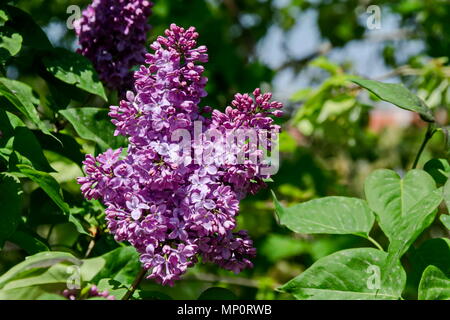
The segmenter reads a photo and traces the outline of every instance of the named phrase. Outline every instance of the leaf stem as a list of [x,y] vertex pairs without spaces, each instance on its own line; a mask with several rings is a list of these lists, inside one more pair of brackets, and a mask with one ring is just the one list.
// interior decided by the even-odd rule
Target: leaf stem
[[415,169],[416,168],[419,161],[421,155],[424,150],[426,145],[428,142],[432,137],[436,131],[432,123],[429,123],[424,139],[420,147],[413,164],[411,169]]
[[127,292],[122,298],[121,300],[128,300],[133,294],[143,279],[147,271],[147,270],[143,268],[142,267],[131,286]]
[[374,239],[372,237],[368,236],[367,239],[375,245],[379,250],[384,251],[383,247]]

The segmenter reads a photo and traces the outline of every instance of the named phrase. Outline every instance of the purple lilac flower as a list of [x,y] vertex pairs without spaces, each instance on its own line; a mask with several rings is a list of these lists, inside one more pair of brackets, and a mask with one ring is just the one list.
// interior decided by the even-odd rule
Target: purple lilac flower
[[80,46],[78,52],[90,59],[98,73],[101,80],[110,88],[125,92],[133,86],[133,76],[129,69],[143,63],[146,51],[145,45],[146,35],[150,27],[147,22],[151,12],[152,2],[145,0],[94,0],[83,12],[81,18],[75,21],[74,25]]
[[[197,45],[198,34],[193,27],[185,29],[172,24],[163,37],[159,37],[151,46],[153,53],[147,54],[145,63],[135,74],[134,92],[128,92],[118,106],[111,106],[109,115],[116,127],[115,134],[128,136],[129,145],[124,156],[122,150],[109,150],[96,157],[87,154],[84,166],[86,176],[78,179],[84,196],[88,199],[101,199],[106,207],[106,217],[108,228],[117,241],[127,241],[138,250],[143,268],[150,270],[149,277],[160,283],[172,285],[175,281],[201,258],[205,262],[213,262],[226,269],[237,273],[245,268],[252,267],[251,259],[255,256],[256,251],[246,231],[235,231],[240,200],[248,193],[253,193],[264,186],[263,179],[268,177],[259,173],[259,165],[252,162],[234,163],[218,141],[207,143],[195,142],[194,121],[200,121],[204,127],[199,136],[206,136],[210,129],[222,134],[228,130],[248,129],[279,130],[270,116],[280,116],[281,103],[270,102],[271,94],[262,94],[258,88],[253,92],[253,96],[238,94],[224,113],[214,110],[210,119],[200,113],[199,103],[206,94],[205,87],[208,79],[203,76],[204,68],[201,64],[208,60],[206,47]],[[180,160],[180,145],[171,141],[171,133],[182,128],[193,135],[192,144],[207,152],[216,149],[205,157],[203,164],[185,160],[196,156],[192,154]],[[247,154],[254,153],[260,156],[260,150],[253,150],[250,145],[239,146]],[[208,106],[203,111],[212,111]]]
[[[98,286],[92,285],[89,289],[85,298],[100,297],[102,297],[108,300],[115,300],[115,296],[109,294],[108,290],[103,291],[99,291],[97,287]],[[70,300],[75,300],[80,299],[80,290],[74,289],[65,289],[62,293],[63,296]]]

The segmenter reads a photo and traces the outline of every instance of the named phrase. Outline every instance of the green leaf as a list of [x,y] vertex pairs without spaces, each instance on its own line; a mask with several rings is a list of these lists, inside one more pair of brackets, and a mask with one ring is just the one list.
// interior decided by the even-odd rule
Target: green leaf
[[[65,252],[59,252],[54,251],[50,252],[41,252],[31,256],[26,257],[24,261],[16,265],[9,270],[0,277],[0,289],[3,289],[7,284],[17,280],[23,279],[27,277],[35,275],[37,273],[42,273],[42,271],[52,266],[61,262],[66,262],[71,264],[80,265],[81,261],[73,256],[72,254]],[[67,280],[67,273],[66,278]]]
[[18,165],[18,168],[22,174],[38,184],[49,196],[58,206],[64,213],[68,214],[70,211],[68,204],[63,200],[61,189],[58,183],[50,174],[30,168],[24,165]]
[[23,45],[39,50],[49,49],[53,48],[45,33],[29,14],[21,10],[16,7],[11,6],[7,6],[3,8],[8,16],[8,20],[5,25],[17,31],[23,38]]
[[31,87],[26,84],[19,81],[9,79],[5,78],[0,78],[0,95],[4,96],[9,102],[31,121],[41,130],[47,134],[51,134],[43,122],[39,118],[39,116],[34,105],[39,103],[39,101],[34,95]]
[[3,288],[0,291],[0,299],[19,299],[34,300],[46,294],[54,293],[63,291],[67,287],[67,283],[70,276],[71,267],[65,263],[59,263],[49,267],[48,269],[37,269],[30,273],[23,276],[23,278],[13,280],[5,284]]
[[11,56],[16,55],[20,51],[22,44],[23,39],[21,35],[10,28],[2,27],[0,30],[0,59],[5,60]]
[[119,282],[115,280],[108,278],[103,278],[105,279],[101,279],[97,285],[97,289],[100,291],[108,291],[110,295],[113,295],[116,299],[117,300],[121,299],[126,293],[129,289],[123,285]]
[[44,251],[50,251],[49,247],[43,242],[35,236],[28,232],[22,231],[17,229],[8,240],[9,241],[17,245],[26,251],[30,255],[36,254],[36,253]]
[[20,221],[21,214],[22,198],[22,192],[20,183],[13,179],[13,178],[0,175],[0,203],[1,207],[0,214],[0,247],[2,247],[5,240],[7,240],[15,231]]
[[450,173],[450,165],[446,159],[432,159],[425,163],[425,164],[423,169],[433,177],[439,187],[445,184],[447,180]]
[[269,234],[263,241],[259,247],[258,246],[258,251],[260,255],[265,257],[272,262],[276,262],[290,257],[297,256],[304,253],[309,253],[310,247],[309,243],[300,240],[293,237],[286,236],[278,234]]
[[393,104],[403,109],[419,113],[422,118],[426,121],[431,122],[435,122],[432,112],[424,102],[418,97],[412,93],[402,84],[385,83],[372,80],[353,78],[351,81],[368,90],[382,100]]
[[75,130],[81,138],[96,142],[102,150],[112,148],[114,149],[125,145],[125,139],[122,137],[114,137],[115,126],[111,122],[107,109],[97,108],[71,108],[69,109],[59,111],[73,126]]
[[26,288],[34,286],[39,286],[47,284],[58,284],[63,285],[63,289],[64,288],[70,275],[68,272],[68,265],[72,265],[72,263],[66,264],[58,263],[51,266],[44,272],[36,272],[30,273],[25,276],[21,278],[10,281],[3,286],[2,290],[8,290],[20,288]]
[[401,256],[406,252],[408,248],[421,232],[431,224],[434,219],[436,213],[436,209],[442,200],[442,191],[436,188],[433,178],[423,170],[416,169],[408,172],[402,180],[397,173],[391,170],[382,169],[375,171],[366,178],[365,185],[365,193],[370,207],[376,214],[380,227],[390,240],[389,251]]
[[103,255],[98,257],[84,260],[81,270],[82,279],[85,281],[89,281],[95,283],[104,278],[110,278],[126,286],[131,285],[137,273],[139,272],[140,268],[139,256],[134,247],[129,246],[117,248]]
[[198,299],[199,300],[238,300],[237,296],[231,291],[227,289],[219,287],[212,287],[202,292]]
[[[48,172],[55,171],[50,165],[43,153],[41,146],[36,138],[33,134],[18,117],[11,113],[1,110],[0,111],[0,126],[2,129],[2,135],[0,138],[0,147],[9,147],[19,153],[24,157],[29,160],[35,169]],[[44,135],[57,144],[56,140],[47,135]]]
[[444,201],[446,205],[448,210],[450,211],[450,179],[449,181],[448,179],[443,188],[443,193]]
[[291,230],[298,233],[314,234],[317,233],[340,234],[356,234],[367,238],[375,220],[374,216],[364,200],[346,197],[338,197],[334,196],[311,200],[307,202],[301,203],[285,209],[277,200],[275,194],[273,194],[276,212],[279,218],[281,224],[286,226]]
[[438,189],[427,195],[427,198],[423,200],[410,210],[408,216],[403,219],[400,225],[396,228],[397,232],[395,239],[391,241],[388,249],[389,253],[394,255],[396,259],[401,257],[425,229],[429,227],[433,222],[435,218],[439,204],[442,202],[442,190]]
[[133,295],[133,298],[141,300],[172,300],[174,299],[170,296],[168,294],[152,290],[143,290],[137,289]]
[[419,283],[420,279],[427,266],[432,265],[440,269],[448,276],[450,276],[450,239],[442,238],[433,238],[435,239],[430,239],[421,244],[419,248],[415,249],[413,247],[409,256],[409,260],[412,268],[409,277],[416,288]]
[[438,268],[432,265],[426,268],[424,272],[421,280],[419,286],[419,300],[450,300],[450,279]]
[[446,215],[442,214],[440,217],[440,220],[449,231],[450,229],[450,215]]
[[9,19],[9,18],[5,11],[4,10],[0,10],[0,26],[4,26],[4,25]]
[[406,274],[401,266],[398,262],[391,271],[387,281],[382,283],[381,278],[385,271],[383,268],[387,254],[380,250],[369,248],[359,248],[340,251],[316,261],[313,265],[298,276],[287,283],[280,288],[281,291],[293,294],[298,299],[327,300],[348,300],[399,299],[406,283]]
[[25,165],[17,165],[20,173],[24,175],[39,185],[55,203],[63,212],[68,218],[68,221],[74,224],[77,229],[77,231],[83,234],[89,235],[84,229],[80,222],[70,213],[69,205],[65,202],[63,198],[61,189],[57,181],[49,174],[45,172],[35,170]]
[[90,61],[82,55],[60,48],[55,48],[43,57],[43,63],[47,71],[54,75],[58,79],[69,84],[73,84],[77,87],[90,93],[95,94],[101,97],[107,102],[107,98],[102,84],[99,80],[96,72]]
[[36,130],[33,130],[33,133],[39,142],[43,149],[51,151],[59,154],[74,162],[75,164],[80,165],[83,160],[84,162],[85,156],[81,151],[81,147],[79,143],[71,136],[66,134],[58,133],[53,134],[60,142],[57,141],[49,136],[44,134],[40,131]]

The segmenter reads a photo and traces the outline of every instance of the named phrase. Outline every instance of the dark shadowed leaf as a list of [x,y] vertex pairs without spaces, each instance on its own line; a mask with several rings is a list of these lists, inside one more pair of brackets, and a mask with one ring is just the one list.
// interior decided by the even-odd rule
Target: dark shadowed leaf
[[69,222],[73,223],[77,229],[77,231],[83,234],[89,235],[84,229],[80,222],[70,213],[70,209],[68,204],[63,200],[61,189],[57,181],[49,174],[45,172],[35,170],[25,165],[17,165],[20,173],[27,177],[39,185],[55,203],[63,212],[67,217]]
[[35,135],[43,149],[52,151],[61,155],[72,161],[77,165],[81,165],[81,163],[85,158],[84,154],[81,151],[81,147],[75,139],[71,136],[66,134],[58,133],[52,134],[61,142],[59,142],[47,135],[43,134],[37,130],[33,130],[33,134]]
[[450,173],[450,165],[446,159],[432,159],[425,163],[425,164],[423,169],[433,177],[439,187],[445,184],[447,180]]
[[414,286],[418,285],[423,272],[428,265],[433,265],[440,269],[448,276],[450,276],[450,240],[445,238],[436,238],[427,240],[416,249],[412,248],[410,256],[411,267],[412,267],[410,278]]
[[231,291],[227,289],[219,287],[212,287],[202,292],[198,299],[199,300],[238,300],[236,295]]
[[50,251],[49,247],[42,241],[38,237],[34,235],[29,232],[18,230],[16,230],[8,240],[9,241],[16,244],[23,249],[30,255],[36,254],[36,253],[44,251]]
[[95,94],[101,97],[107,102],[107,98],[102,84],[99,80],[96,72],[90,61],[83,56],[65,49],[58,48],[51,51],[42,59],[47,71],[54,75],[58,79],[66,83],[75,85],[77,87],[90,93]]
[[23,45],[40,50],[53,48],[45,33],[34,21],[32,17],[27,13],[21,10],[16,7],[10,6],[5,6],[4,9],[9,18],[5,25],[17,31],[23,38]]
[[3,245],[4,241],[8,239],[15,231],[20,221],[21,214],[22,196],[22,191],[20,183],[15,180],[14,178],[3,175],[0,175],[0,205],[1,203],[0,212],[0,249]]
[[[0,126],[2,129],[2,135],[0,138],[0,147],[7,147],[19,153],[24,157],[29,160],[35,169],[48,172],[54,171],[55,170],[51,167],[43,153],[41,146],[31,130],[30,131],[19,118],[13,114],[2,110],[0,110]],[[40,133],[56,144],[60,143],[58,142],[50,136]]]
[[35,107],[35,104],[39,104],[39,101],[34,95],[31,87],[26,84],[19,81],[9,79],[5,78],[0,78],[0,95],[4,96],[8,101],[32,122],[41,130],[46,134],[50,134],[50,133],[46,126],[40,119]]

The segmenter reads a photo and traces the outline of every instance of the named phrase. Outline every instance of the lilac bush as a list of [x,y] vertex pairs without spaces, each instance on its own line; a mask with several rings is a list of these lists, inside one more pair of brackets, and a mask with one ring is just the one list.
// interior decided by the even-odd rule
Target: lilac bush
[[[240,200],[248,193],[254,193],[265,186],[264,179],[270,176],[261,170],[267,163],[250,161],[238,162],[235,155],[221,147],[224,133],[247,129],[275,132],[279,132],[279,128],[270,116],[281,116],[282,103],[270,101],[271,93],[262,94],[259,89],[254,90],[253,97],[248,94],[236,94],[234,99],[224,112],[207,107],[199,107],[200,99],[206,96],[205,86],[207,82],[202,64],[208,61],[206,46],[197,46],[198,34],[193,27],[185,29],[172,24],[163,37],[159,37],[151,46],[153,54],[147,54],[145,62],[135,74],[134,91],[128,91],[125,99],[117,106],[111,106],[109,115],[116,127],[115,135],[128,136],[128,149],[109,150],[97,156],[87,155],[83,165],[86,176],[77,180],[86,199],[101,199],[106,207],[106,216],[108,228],[117,241],[127,241],[137,249],[144,268],[150,270],[148,278],[153,278],[159,283],[172,285],[184,273],[200,259],[204,262],[212,262],[235,273],[252,266],[251,260],[257,253],[246,231],[235,231]],[[173,133],[179,131],[190,134],[188,144],[195,147],[193,153],[181,154],[183,144],[173,140]],[[253,155],[262,158],[262,151],[247,143],[237,147],[243,150],[247,156]],[[221,133],[214,141],[205,139],[210,131]],[[201,131],[196,133],[196,126],[199,122],[202,126]],[[266,145],[269,150],[274,146],[270,142]]]
[[109,88],[124,92],[132,87],[133,79],[131,68],[144,62],[146,50],[145,45],[147,32],[150,28],[147,21],[151,13],[152,2],[145,0],[94,0],[83,12],[81,18],[74,23],[75,30],[78,37],[80,47],[77,51],[91,60],[101,79]]

